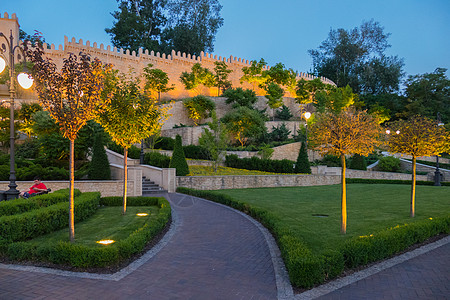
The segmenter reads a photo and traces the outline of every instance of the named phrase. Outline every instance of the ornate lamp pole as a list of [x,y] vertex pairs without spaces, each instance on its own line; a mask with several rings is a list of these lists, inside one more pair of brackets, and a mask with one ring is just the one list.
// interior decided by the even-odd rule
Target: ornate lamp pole
[[307,122],[310,117],[311,117],[311,113],[309,112],[305,112],[304,115],[305,121],[306,119],[305,126],[305,136],[306,134],[305,140],[306,148],[307,148],[308,132],[308,126]]
[[[15,168],[15,156],[14,143],[15,139],[14,120],[14,106],[15,88],[14,83],[16,79],[15,76],[15,65],[14,61],[15,59],[14,52],[18,49],[21,51],[25,61],[25,56],[23,50],[19,44],[14,45],[14,39],[11,29],[9,40],[4,33],[0,32],[0,37],[3,37],[6,41],[8,47],[9,55],[10,87],[9,85],[10,101],[10,176],[9,178],[10,182],[9,186],[9,190],[5,192],[7,200],[17,198],[20,192],[16,189],[17,185],[15,182],[16,181]],[[33,80],[28,74],[24,73],[20,73],[17,77],[18,84],[25,89],[29,88],[33,85]],[[7,49],[3,48],[2,50],[0,47],[0,74],[4,70],[6,66],[6,62],[3,56]]]
[[[436,166],[435,175],[434,177],[435,181],[434,186],[441,186],[441,174],[439,168],[439,155],[436,155]],[[438,111],[437,116],[437,122],[438,122],[437,126],[442,126],[445,124],[441,122],[441,119],[440,114]]]

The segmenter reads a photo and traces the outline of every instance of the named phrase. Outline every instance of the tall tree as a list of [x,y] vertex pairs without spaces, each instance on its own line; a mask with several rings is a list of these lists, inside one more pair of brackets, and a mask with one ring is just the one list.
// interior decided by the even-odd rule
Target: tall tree
[[233,136],[241,145],[242,148],[250,137],[256,139],[262,135],[267,130],[265,126],[264,120],[259,112],[244,106],[241,106],[229,112],[222,118],[222,122],[226,125],[227,129]]
[[446,75],[447,68],[437,68],[434,72],[410,76],[406,82],[406,88],[405,92],[407,99],[406,112],[404,112],[403,116],[412,116],[418,114],[434,119],[439,111],[443,123],[450,123],[450,81]]
[[226,63],[222,61],[216,61],[214,63],[215,65],[214,69],[215,75],[215,79],[216,85],[218,89],[218,96],[220,95],[220,91],[224,92],[224,91],[232,87],[231,81],[228,80],[228,76],[233,71],[229,69]]
[[100,112],[104,110],[109,102],[109,98],[104,89],[105,73],[109,73],[110,67],[105,66],[96,58],[92,60],[88,55],[82,53],[78,56],[71,54],[63,60],[63,65],[59,72],[53,61],[44,57],[43,49],[39,47],[33,48],[26,47],[26,53],[29,58],[34,64],[32,72],[36,85],[36,89],[40,103],[50,114],[55,120],[59,126],[62,134],[69,139],[70,143],[69,151],[70,155],[69,162],[69,179],[70,183],[69,188],[69,237],[71,242],[75,240],[74,219],[74,142],[80,129],[85,125],[87,121],[92,119]]
[[117,0],[119,4],[119,11],[115,11],[112,15],[115,19],[111,28],[104,29],[111,37],[112,44],[117,47],[136,51],[141,48],[157,51],[161,51],[160,40],[161,33],[167,21],[164,13],[167,0]]
[[328,155],[340,156],[342,168],[341,175],[342,186],[341,201],[341,233],[345,235],[347,226],[346,179],[345,181],[346,171],[346,166],[345,155],[359,154],[365,156],[373,152],[375,146],[379,144],[379,139],[381,132],[381,128],[375,118],[363,111],[357,112],[347,110],[336,113],[327,112],[319,115],[316,122],[311,127],[308,143],[314,150],[319,151],[321,155],[330,154]]
[[104,112],[97,115],[97,120],[109,134],[114,142],[124,148],[124,164],[123,207],[122,213],[126,214],[127,192],[127,159],[128,149],[134,144],[140,143],[142,139],[147,137],[158,131],[167,116],[167,107],[158,106],[156,99],[150,97],[148,93],[140,87],[140,79],[135,77],[115,73],[111,76],[109,88],[111,89],[112,93],[109,104]]
[[205,127],[202,134],[199,139],[199,145],[209,150],[208,152],[213,165],[214,172],[217,172],[217,168],[225,152],[228,141],[228,133],[224,124],[217,119],[215,111],[213,111],[212,116],[212,121],[208,123],[209,129]]
[[215,85],[215,78],[212,72],[208,69],[202,67],[200,63],[195,63],[192,67],[190,72],[183,72],[180,76],[180,80],[183,84],[187,90],[194,90],[198,94],[198,90],[199,85],[203,85],[207,87],[211,87]]
[[412,156],[412,185],[411,190],[410,213],[411,217],[414,217],[415,213],[415,196],[416,174],[416,158],[422,156],[429,156],[438,155],[448,149],[448,141],[450,140],[450,136],[443,126],[438,126],[438,122],[422,116],[414,116],[407,120],[401,120],[391,123],[389,127],[400,133],[396,134],[391,134],[388,138],[389,152],[406,154]]
[[384,33],[384,28],[377,22],[372,20],[363,22],[361,26],[348,30],[342,29],[330,30],[328,37],[316,50],[308,50],[313,59],[313,67],[316,75],[325,77],[330,79],[336,83],[338,87],[344,87],[348,85],[352,88],[355,93],[369,94],[380,94],[398,91],[400,82],[403,75],[402,67],[404,66],[403,60],[395,56],[385,56],[386,49],[390,47],[388,40],[389,34]]
[[255,60],[251,61],[251,65],[247,67],[243,67],[242,70],[244,75],[240,78],[240,83],[247,82],[253,85],[253,91],[256,91],[256,87],[261,86],[265,83],[267,79],[266,74],[263,74],[263,69],[268,65],[262,57],[259,62]]
[[167,49],[172,49],[194,55],[200,55],[201,51],[214,52],[214,44],[215,36],[218,30],[223,24],[223,18],[219,15],[222,8],[218,0],[169,0],[168,5],[168,18],[171,25],[164,31],[163,38]]

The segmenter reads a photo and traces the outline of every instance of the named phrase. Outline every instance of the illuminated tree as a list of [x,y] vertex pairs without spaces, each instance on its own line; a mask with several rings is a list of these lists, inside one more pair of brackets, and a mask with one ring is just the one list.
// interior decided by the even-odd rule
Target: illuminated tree
[[261,115],[258,111],[251,109],[247,107],[242,106],[233,110],[228,113],[222,118],[222,122],[226,124],[227,129],[231,135],[238,140],[242,148],[244,145],[250,137],[257,138],[266,131],[265,123]]
[[261,58],[259,62],[255,61],[251,61],[251,65],[248,67],[243,67],[242,70],[244,74],[240,79],[240,83],[247,82],[253,85],[253,91],[256,91],[256,86],[261,86],[266,82],[267,78],[263,73],[263,68],[267,66],[267,64],[263,58]]
[[110,87],[112,94],[109,104],[104,112],[98,115],[96,119],[109,134],[115,143],[124,148],[124,158],[123,209],[122,213],[126,214],[127,186],[127,161],[128,149],[134,144],[140,143],[141,140],[157,132],[167,117],[167,113],[168,107],[163,107],[159,106],[156,99],[150,97],[148,93],[140,87],[140,82],[139,78],[135,78],[114,72],[110,82]]
[[70,143],[69,148],[69,179],[70,183],[69,188],[69,238],[72,243],[75,237],[74,224],[74,142],[80,129],[90,120],[94,118],[97,114],[105,109],[109,102],[109,98],[104,90],[105,73],[109,72],[110,68],[108,65],[104,65],[96,58],[92,60],[87,54],[82,53],[78,56],[71,54],[63,60],[63,66],[59,72],[54,62],[47,58],[44,58],[44,52],[40,47],[32,48],[26,47],[26,53],[30,60],[34,63],[33,70],[33,75],[39,100],[44,109],[49,112],[51,116],[57,123],[63,136],[69,139]]
[[202,67],[200,63],[197,63],[192,66],[191,72],[182,72],[181,77],[180,75],[180,80],[183,84],[187,90],[195,90],[198,95],[197,87],[201,84],[207,87],[211,87],[215,85],[215,78],[212,72],[208,69]]
[[214,62],[215,66],[214,68],[216,85],[218,88],[218,97],[220,93],[221,90],[223,94],[223,92],[228,89],[231,88],[231,81],[228,80],[228,75],[233,71],[229,69],[226,63],[222,61],[216,61],[217,62]]
[[204,96],[200,95],[195,97],[186,99],[183,102],[183,104],[188,111],[189,116],[190,120],[191,118],[194,122],[197,126],[199,121],[206,118],[210,116],[212,111],[215,109],[215,103],[211,100]]
[[390,127],[399,133],[392,133],[389,137],[389,151],[392,153],[400,153],[412,156],[412,182],[410,208],[410,214],[413,218],[415,214],[415,195],[416,173],[416,158],[422,156],[429,156],[438,155],[443,152],[448,148],[449,134],[443,126],[438,126],[437,122],[422,116],[415,116],[407,120],[401,120],[391,123]]
[[211,160],[212,160],[214,172],[217,172],[217,168],[220,161],[226,148],[228,141],[228,133],[224,124],[219,121],[216,116],[216,112],[212,112],[212,122],[209,122],[208,125],[211,130],[205,127],[202,134],[199,139],[199,145],[207,149]]
[[153,64],[148,64],[144,69],[143,75],[146,80],[145,89],[149,91],[153,97],[153,93],[157,93],[159,101],[161,98],[161,93],[170,91],[175,88],[173,84],[169,87],[169,79],[167,73],[159,69],[152,69]]
[[346,183],[345,179],[346,167],[345,155],[359,154],[365,156],[373,152],[375,146],[379,144],[379,140],[381,129],[376,119],[364,111],[356,112],[346,111],[342,111],[336,114],[328,112],[318,115],[316,123],[312,124],[308,141],[308,146],[317,151],[322,155],[332,155],[340,157],[342,166],[341,177],[342,183],[341,206],[341,233],[345,235],[347,224],[346,193]]
[[273,121],[275,116],[274,110],[280,107],[283,105],[283,101],[284,91],[282,87],[276,83],[275,82],[271,82],[265,86],[266,93],[268,93],[264,96],[268,99],[267,103],[269,107],[273,110]]

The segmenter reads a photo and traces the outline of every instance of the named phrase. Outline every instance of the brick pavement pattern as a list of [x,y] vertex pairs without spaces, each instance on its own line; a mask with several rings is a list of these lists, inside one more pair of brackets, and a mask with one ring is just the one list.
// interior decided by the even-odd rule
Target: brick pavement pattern
[[135,271],[118,281],[61,276],[60,275],[5,269],[0,269],[0,299],[170,299],[277,299],[277,291],[274,268],[268,246],[261,231],[245,217],[229,209],[208,201],[180,194],[169,194],[168,199],[177,214],[180,226],[164,248]]
[[319,299],[346,299],[344,300],[359,299],[450,299],[450,242],[444,245],[431,251],[389,268],[318,298]]

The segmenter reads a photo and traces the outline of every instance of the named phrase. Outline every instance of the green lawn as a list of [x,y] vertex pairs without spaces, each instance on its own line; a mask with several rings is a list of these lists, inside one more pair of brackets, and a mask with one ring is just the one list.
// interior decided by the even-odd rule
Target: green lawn
[[[411,185],[371,184],[347,184],[347,202],[348,218],[346,235],[340,235],[340,185],[324,186],[272,188],[224,190],[214,192],[229,195],[236,199],[264,209],[279,217],[282,222],[289,227],[317,254],[329,248],[336,248],[342,244],[344,240],[352,237],[367,235],[380,230],[413,221],[409,216]],[[450,187],[416,186],[416,216],[414,220],[421,220],[441,216],[448,216],[450,212]],[[328,217],[322,217],[313,215],[328,215]]]
[[[97,212],[92,217],[85,221],[75,224],[75,242],[87,246],[100,247],[101,245],[95,242],[104,239],[110,239],[117,241],[127,238],[133,232],[158,215],[159,208],[156,206],[128,206],[125,216],[122,216],[122,207],[116,206],[99,208]],[[68,241],[69,232],[67,228],[30,240],[29,243],[55,243],[59,241]],[[148,213],[148,216],[137,216],[136,213]]]

